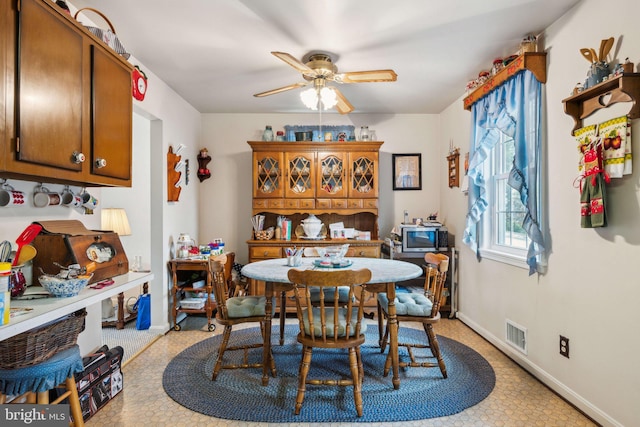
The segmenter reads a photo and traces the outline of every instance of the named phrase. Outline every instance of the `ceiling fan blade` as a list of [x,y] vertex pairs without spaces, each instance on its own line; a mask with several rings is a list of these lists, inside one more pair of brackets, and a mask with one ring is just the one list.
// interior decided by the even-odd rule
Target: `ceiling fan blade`
[[294,68],[299,72],[305,75],[313,76],[315,75],[315,71],[291,55],[287,53],[283,52],[272,51],[271,53],[289,65]]
[[340,114],[347,114],[354,110],[353,106],[335,86],[331,88],[335,91],[338,102],[335,107]]
[[252,95],[255,97],[262,97],[275,94],[294,89],[305,86],[309,83],[304,82],[300,82],[298,83],[297,83],[271,90],[259,93]]
[[345,83],[379,82],[391,82],[397,80],[397,75],[392,69],[387,69],[385,70],[377,70],[363,71],[349,72],[335,75],[334,80],[338,82]]

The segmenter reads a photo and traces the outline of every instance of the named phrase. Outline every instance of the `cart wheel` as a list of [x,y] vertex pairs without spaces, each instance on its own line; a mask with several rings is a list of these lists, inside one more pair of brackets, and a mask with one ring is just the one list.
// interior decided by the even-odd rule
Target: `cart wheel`
[[216,327],[216,325],[214,324],[209,324],[208,327],[208,331],[211,332],[215,331]]
[[181,330],[181,326],[178,324],[177,323],[174,327],[175,332],[176,331],[180,331]]

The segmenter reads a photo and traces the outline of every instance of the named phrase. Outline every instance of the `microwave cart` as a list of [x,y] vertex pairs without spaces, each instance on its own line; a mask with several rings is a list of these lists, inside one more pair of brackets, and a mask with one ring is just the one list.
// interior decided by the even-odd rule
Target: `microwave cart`
[[[212,276],[210,271],[208,259],[174,259],[169,261],[169,266],[172,276],[171,301],[171,311],[173,323],[173,328],[176,332],[181,330],[180,322],[189,314],[205,314],[207,318],[208,331],[214,331],[217,325],[213,322],[217,306],[213,296],[213,289]],[[196,294],[198,297],[190,297],[191,294]]]

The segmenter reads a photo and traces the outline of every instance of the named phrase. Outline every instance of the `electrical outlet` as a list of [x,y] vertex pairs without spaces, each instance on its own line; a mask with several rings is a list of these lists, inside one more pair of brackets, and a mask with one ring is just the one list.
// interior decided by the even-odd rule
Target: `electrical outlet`
[[569,358],[569,338],[560,335],[559,340],[559,351],[560,355],[565,356],[563,357]]

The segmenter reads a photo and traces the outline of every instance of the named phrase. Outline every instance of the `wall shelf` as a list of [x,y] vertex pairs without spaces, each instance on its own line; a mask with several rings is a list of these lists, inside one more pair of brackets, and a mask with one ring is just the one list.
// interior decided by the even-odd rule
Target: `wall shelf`
[[527,70],[531,71],[540,83],[546,83],[546,52],[525,52],[510,63],[495,75],[490,77],[484,84],[478,87],[469,95],[463,101],[465,109],[470,110],[473,104],[488,94],[517,73],[522,70]]
[[448,182],[449,188],[459,187],[459,152],[457,148],[454,152],[447,156],[448,166]]
[[573,117],[575,124],[572,130],[572,134],[578,129],[582,127],[582,120],[601,108],[605,108],[619,102],[633,102],[628,115],[631,119],[640,118],[640,105],[636,102],[640,97],[640,73],[623,73],[622,75],[614,77],[587,89],[577,94],[563,100],[565,113]]

